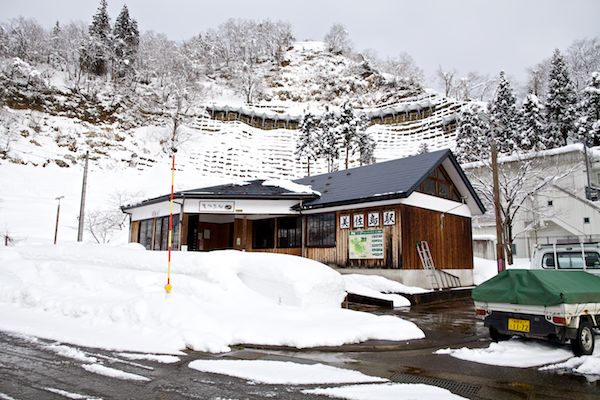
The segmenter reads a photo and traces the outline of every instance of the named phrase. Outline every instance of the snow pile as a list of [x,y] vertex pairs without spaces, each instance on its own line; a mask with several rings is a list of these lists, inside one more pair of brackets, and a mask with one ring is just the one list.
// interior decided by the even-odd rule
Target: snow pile
[[125,380],[142,381],[150,381],[150,379],[146,377],[139,375],[122,371],[114,368],[108,367],[98,364],[85,364],[80,366],[87,371],[101,375],[113,378]]
[[491,343],[488,348],[480,348],[472,349],[464,347],[460,349],[441,349],[435,352],[435,354],[447,354],[460,359],[486,364],[493,365],[524,368],[544,365],[563,361],[573,356],[572,352],[564,348],[560,348],[555,345],[538,342],[525,342],[517,339],[513,339],[505,342]]
[[343,276],[347,292],[359,295],[386,300],[393,302],[393,307],[406,307],[410,306],[410,300],[396,293],[403,293],[410,294],[427,292],[427,290],[422,288],[406,286],[402,284],[377,275],[348,274]]
[[189,367],[199,371],[228,375],[256,382],[271,384],[288,384],[295,385],[308,384],[341,383],[382,382],[387,382],[384,378],[368,376],[357,371],[338,368],[321,364],[300,364],[291,362],[262,360],[197,360],[190,362]]
[[372,339],[391,340],[404,340],[424,337],[423,332],[412,323],[393,316],[378,316],[339,308],[345,294],[342,276],[323,264],[299,257],[262,253],[247,253],[230,250],[205,253],[177,252],[173,254],[171,282],[174,290],[167,296],[162,286],[166,283],[166,253],[141,251],[140,246],[111,247],[102,245],[69,244],[56,246],[3,247],[0,251],[0,280],[4,287],[0,294],[0,329],[33,335],[80,345],[138,352],[174,354],[187,347],[195,350],[215,352],[228,351],[230,345],[241,343],[303,347],[332,346]]
[[[498,271],[497,264],[497,260],[492,260],[476,257],[474,257],[474,264],[473,277],[475,285],[479,285],[497,275]],[[530,260],[526,258],[513,258],[513,265],[507,265],[508,269],[530,269]]]
[[402,399],[437,400],[452,400],[465,399],[463,397],[456,395],[445,389],[433,386],[422,384],[398,384],[390,383],[388,384],[370,384],[354,385],[331,388],[321,388],[305,390],[304,393],[351,400],[379,400]]
[[597,344],[600,343],[600,336],[596,336],[595,340],[596,344],[596,347],[592,355],[588,356],[575,357],[571,358],[564,362],[550,365],[540,368],[540,370],[555,371],[565,371],[586,376],[589,381],[596,381],[600,380],[600,346]]

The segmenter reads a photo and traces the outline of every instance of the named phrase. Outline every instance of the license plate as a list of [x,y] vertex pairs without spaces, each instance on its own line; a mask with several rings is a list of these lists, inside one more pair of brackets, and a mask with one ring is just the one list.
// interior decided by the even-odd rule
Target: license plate
[[530,321],[528,320],[513,319],[509,318],[508,321],[508,330],[514,331],[525,332],[530,332]]

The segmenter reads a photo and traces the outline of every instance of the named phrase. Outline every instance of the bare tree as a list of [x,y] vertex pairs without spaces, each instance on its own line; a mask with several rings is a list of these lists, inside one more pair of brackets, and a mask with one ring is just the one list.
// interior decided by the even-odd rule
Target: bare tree
[[[504,241],[508,264],[513,264],[512,246],[516,237],[525,232],[536,228],[533,224],[525,225],[522,230],[515,230],[515,223],[520,213],[527,212],[533,215],[533,220],[539,221],[551,216],[547,207],[540,207],[530,201],[534,196],[561,179],[572,173],[578,167],[565,168],[564,164],[541,158],[529,157],[517,154],[514,158],[500,163],[499,168],[500,204],[502,219],[502,231],[504,235]],[[466,172],[476,191],[481,198],[490,212],[494,213],[494,206],[491,162],[485,161],[480,167],[469,169]]]
[[85,214],[85,226],[97,243],[109,243],[112,239],[115,233],[123,229],[125,225],[126,217],[118,208],[111,208],[113,209],[101,210],[93,210]]
[[436,72],[438,79],[444,88],[444,92],[446,97],[450,96],[454,89],[454,81],[456,73],[455,69],[448,70],[444,70],[440,65]]
[[417,84],[422,84],[424,80],[424,74],[422,69],[417,66],[413,58],[407,52],[402,52],[397,57],[389,58],[382,62],[377,62],[377,65],[381,71],[389,73],[395,76]]
[[324,38],[324,42],[325,42],[329,51],[336,54],[341,54],[350,52],[351,48],[352,48],[348,33],[346,29],[342,24],[337,23],[333,24],[329,31]]
[[600,38],[596,37],[597,38],[576,40],[566,51],[566,56],[571,72],[572,80],[578,93],[580,92],[585,88],[590,76],[592,72],[600,71]]

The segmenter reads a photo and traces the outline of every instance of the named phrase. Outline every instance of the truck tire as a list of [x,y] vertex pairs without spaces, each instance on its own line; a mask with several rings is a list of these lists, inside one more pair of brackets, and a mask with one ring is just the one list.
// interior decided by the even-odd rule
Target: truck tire
[[581,321],[578,329],[576,338],[571,339],[571,346],[573,351],[575,355],[579,356],[584,355],[590,355],[593,353],[595,344],[594,339],[594,334],[592,330],[592,326],[588,320]]
[[490,325],[489,330],[490,337],[494,342],[505,341],[511,338],[511,336],[509,335],[504,334],[500,333],[497,329],[491,326]]

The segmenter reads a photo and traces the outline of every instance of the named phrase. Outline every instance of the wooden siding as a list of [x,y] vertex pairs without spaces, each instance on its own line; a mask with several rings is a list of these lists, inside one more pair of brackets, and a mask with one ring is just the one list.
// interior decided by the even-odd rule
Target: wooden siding
[[140,221],[133,221],[132,223],[131,221],[130,236],[130,242],[134,243],[139,242],[139,235]]
[[438,268],[451,269],[473,269],[473,256],[471,226],[470,218],[447,214],[415,207],[403,206],[402,210],[403,264],[403,269],[422,269],[422,265],[416,249],[416,241],[428,241],[434,263]]
[[[338,211],[336,213],[336,247],[327,247],[323,248],[313,247],[306,247],[306,256],[324,263],[344,267],[377,268],[401,268],[401,244],[402,240],[400,227],[401,221],[400,208],[397,206],[388,207],[366,208]],[[384,259],[362,260],[353,260],[349,259],[349,253],[348,244],[350,231],[367,230],[383,229],[384,233]],[[344,229],[340,228],[340,216],[345,215],[349,215],[351,220],[355,214],[363,214],[365,223],[365,228],[352,228]],[[369,212],[378,212],[380,216],[380,222],[379,226],[367,227],[367,217]],[[395,225],[383,226],[383,211],[395,211]]]

